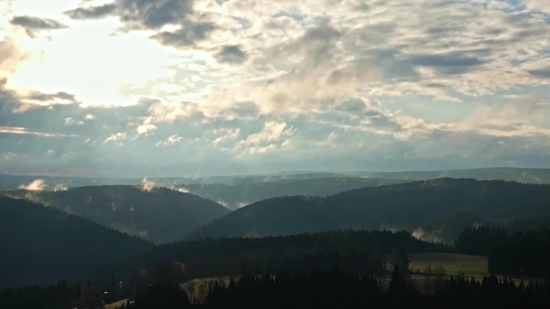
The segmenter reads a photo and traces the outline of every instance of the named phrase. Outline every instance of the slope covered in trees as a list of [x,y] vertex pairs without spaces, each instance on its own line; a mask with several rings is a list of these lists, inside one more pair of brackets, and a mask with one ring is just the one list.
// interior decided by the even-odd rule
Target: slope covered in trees
[[482,255],[488,255],[488,271],[495,274],[503,274],[544,278],[550,278],[550,265],[548,262],[550,259],[550,229],[531,230],[526,232],[520,231],[510,233],[500,229],[495,229],[482,227],[475,229],[466,229],[458,238],[455,244],[456,248],[462,252],[466,253]]
[[[487,220],[480,216],[464,212],[452,215],[449,217],[430,224],[423,225],[423,226],[414,230],[412,234],[422,240],[449,243],[453,243],[465,229],[480,227],[485,227],[497,229],[501,229],[510,233],[521,231],[537,230],[539,229],[550,228],[550,215],[536,215],[532,217],[523,218],[521,214],[518,219],[510,219],[516,216],[506,216],[507,220]],[[546,213],[550,205],[541,203],[540,205],[546,205],[545,210],[542,206],[540,213]],[[517,207],[520,209],[523,207]]]
[[[450,249],[440,244],[433,244],[418,240],[405,231],[395,233],[388,231],[336,231],[313,234],[303,234],[280,237],[250,238],[225,238],[191,241],[161,245],[150,251],[118,262],[93,273],[93,279],[100,279],[112,275],[123,276],[152,267],[163,261],[185,263],[184,279],[251,273],[262,274],[267,268],[274,271],[284,270],[332,269],[336,267],[354,272],[379,274],[380,266],[385,260],[384,255],[394,253],[394,249],[398,248],[410,252],[429,252],[446,251]],[[399,256],[398,252],[394,255]]]
[[61,278],[65,278],[84,270],[91,270],[114,261],[141,253],[155,247],[151,244],[141,239],[124,234],[81,218],[66,214],[54,209],[46,208],[41,205],[25,201],[0,197],[0,287],[13,286],[28,284],[47,284],[52,283]]
[[163,243],[175,240],[185,233],[203,224],[227,214],[229,210],[222,206],[209,200],[190,194],[164,188],[146,188],[147,190],[133,186],[91,186],[75,188],[64,191],[14,191],[4,192],[5,196],[27,199],[88,219],[123,232],[149,239],[157,243]]
[[199,196],[215,201],[224,205],[231,209],[237,209],[246,205],[269,198],[298,195],[328,196],[341,192],[364,187],[398,184],[407,181],[394,179],[389,180],[372,178],[332,177],[325,178],[299,179],[282,179],[274,181],[241,182],[233,184],[190,184],[179,187]]
[[479,181],[471,179],[458,179],[442,178],[432,180],[377,187],[364,188],[345,192],[324,198],[299,196],[268,199],[237,210],[198,229],[187,235],[185,239],[198,239],[208,237],[222,237],[280,235],[287,235],[305,232],[313,232],[351,228],[364,229],[373,229],[392,227],[414,229],[425,224],[439,220],[459,212],[467,212],[490,219],[498,217],[512,209],[519,209],[533,205],[548,205],[548,207],[539,207],[533,213],[550,213],[550,185],[532,185],[501,181]]
[[[437,278],[430,289],[419,288],[419,281],[413,280],[395,268],[388,285],[375,278],[342,272],[337,270],[325,271],[290,272],[286,271],[256,276],[245,275],[228,283],[214,284],[208,291],[204,300],[191,299],[189,294],[178,285],[173,284],[151,285],[140,291],[133,298],[135,302],[125,301],[116,309],[182,309],[193,308],[198,309],[239,308],[243,309],[318,308],[377,308],[398,309],[407,308],[438,309],[442,308],[457,309],[517,309],[546,308],[550,307],[550,282],[519,284],[507,279],[499,280],[496,276],[485,277],[480,282],[461,277]],[[80,292],[80,287],[63,283],[54,286],[0,291],[0,307],[14,309],[59,308],[101,308],[102,298],[86,292],[85,287]]]

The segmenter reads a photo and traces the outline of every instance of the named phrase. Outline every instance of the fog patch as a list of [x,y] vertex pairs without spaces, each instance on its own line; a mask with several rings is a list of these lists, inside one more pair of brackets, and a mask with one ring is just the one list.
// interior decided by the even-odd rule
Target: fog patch
[[238,208],[242,208],[247,206],[251,204],[249,203],[238,203]]
[[63,184],[56,184],[53,188],[52,190],[56,192],[60,191],[64,191],[68,190],[68,189],[67,185]]
[[173,187],[169,187],[169,189],[177,191],[181,193],[190,193],[190,191],[185,187],[179,187],[171,186]]
[[420,227],[418,228],[412,232],[412,236],[417,239],[424,241],[431,242],[435,242],[439,243],[443,242],[443,239],[437,234],[442,233],[443,229],[439,229],[431,232],[426,231],[421,227]]
[[154,189],[155,185],[155,182],[146,178],[142,179],[141,190],[146,192],[150,192]]
[[42,179],[37,179],[33,181],[26,185],[25,184],[21,184],[18,188],[20,189],[32,191],[44,191],[47,186],[44,180]]
[[217,203],[225,207],[225,208],[229,208],[229,204],[222,200],[218,200]]
[[384,230],[392,232],[399,232],[405,230],[405,228],[403,227],[391,225],[384,222],[383,222],[380,227],[379,230]]

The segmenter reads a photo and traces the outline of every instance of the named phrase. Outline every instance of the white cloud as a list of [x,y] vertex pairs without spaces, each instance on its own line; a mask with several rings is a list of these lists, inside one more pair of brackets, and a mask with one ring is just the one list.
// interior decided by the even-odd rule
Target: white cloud
[[22,127],[18,127],[0,126],[0,133],[17,134],[34,135],[48,137],[53,137],[57,136],[62,137],[76,137],[79,135],[69,134],[57,134],[51,133],[35,132],[27,130],[27,128]]
[[157,142],[155,145],[156,146],[167,146],[182,142],[182,137],[178,136],[178,134],[173,134],[175,135],[170,136],[165,140]]
[[144,125],[139,125],[136,130],[137,134],[140,135],[147,135],[156,130],[157,128],[157,126],[150,124],[142,124]]
[[65,124],[66,126],[77,125],[82,125],[85,123],[82,121],[76,121],[70,117],[66,118],[65,119]]
[[126,135],[127,136],[125,132],[117,132],[119,133],[112,134],[106,139],[103,141],[106,143],[111,141],[115,141],[122,140],[126,139]]
[[86,114],[84,118],[84,120],[88,121],[93,120],[97,119],[96,118],[96,116],[92,114]]
[[550,4],[548,1],[544,0],[525,0],[525,1],[527,8],[534,10],[543,12],[547,14],[550,14]]
[[265,142],[278,141],[281,137],[286,136],[290,136],[294,133],[292,128],[287,128],[287,124],[283,122],[269,121],[271,122],[265,122],[263,129],[260,132],[249,135],[243,143],[248,144],[260,144]]

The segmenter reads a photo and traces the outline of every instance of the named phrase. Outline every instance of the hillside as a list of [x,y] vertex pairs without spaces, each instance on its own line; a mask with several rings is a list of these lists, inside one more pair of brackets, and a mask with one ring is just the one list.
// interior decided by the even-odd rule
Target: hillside
[[[429,252],[448,251],[449,248],[439,244],[424,242],[413,237],[405,231],[396,232],[384,231],[333,231],[311,234],[302,234],[279,237],[247,238],[230,238],[208,239],[165,244],[142,254],[130,257],[107,266],[93,273],[94,278],[101,279],[111,275],[124,276],[167,262],[180,262],[185,264],[186,270],[184,276],[186,280],[198,278],[222,275],[236,275],[246,273],[262,273],[267,269],[274,271],[282,269],[298,270],[312,268],[331,268],[337,266],[341,269],[361,266],[358,271],[365,272],[364,264],[368,259],[373,261],[373,250],[374,256],[393,253],[395,248],[403,249],[407,252]],[[379,256],[375,260],[384,258]]]
[[164,188],[148,188],[149,191],[133,186],[91,186],[75,188],[64,191],[26,191],[22,190],[5,192],[3,194],[9,197],[22,198],[41,203],[68,213],[82,217],[115,229],[119,231],[149,239],[156,243],[163,243],[175,240],[182,235],[196,228],[228,213],[228,209],[209,200],[190,194]]
[[550,212],[550,185],[532,185],[500,181],[479,181],[471,179],[455,179],[444,178],[432,180],[415,182],[389,186],[364,188],[345,192],[324,198],[306,197],[286,197],[265,200],[237,210],[194,231],[186,236],[186,239],[195,239],[208,237],[241,236],[288,235],[303,232],[313,232],[348,228],[365,229],[392,228],[404,228],[413,229],[459,212],[467,212],[490,219],[500,217],[511,210],[534,205],[547,205],[535,208],[541,214]]
[[199,196],[215,201],[231,209],[237,209],[246,205],[266,199],[277,197],[300,195],[312,195],[322,197],[359,188],[403,183],[407,181],[395,179],[358,178],[346,177],[325,177],[321,178],[301,179],[281,179],[270,181],[244,182],[232,184],[193,184],[178,186],[179,189],[188,191]]
[[480,168],[476,169],[452,170],[426,171],[414,171],[392,172],[353,172],[347,174],[355,176],[364,176],[388,179],[419,180],[433,179],[442,177],[459,178],[473,178],[479,180],[499,180],[514,181],[522,183],[530,183],[535,184],[550,183],[550,169],[524,168]]
[[31,284],[47,284],[52,283],[61,278],[65,278],[77,272],[94,269],[117,260],[138,254],[153,248],[153,245],[141,239],[118,232],[81,218],[66,214],[56,210],[25,201],[0,197],[0,247],[2,251],[0,255],[0,288],[4,287]]

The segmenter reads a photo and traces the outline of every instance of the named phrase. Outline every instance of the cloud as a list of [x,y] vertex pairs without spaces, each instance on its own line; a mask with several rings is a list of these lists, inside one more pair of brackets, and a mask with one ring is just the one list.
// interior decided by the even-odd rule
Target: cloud
[[183,25],[180,29],[173,31],[162,31],[150,37],[162,44],[179,48],[186,48],[192,46],[197,42],[206,39],[211,32],[216,29],[215,24],[208,22],[200,22],[196,23],[187,23]]
[[96,118],[96,116],[92,114],[86,114],[84,118],[84,120],[88,121],[95,120]]
[[166,25],[182,23],[193,11],[193,0],[117,0],[113,3],[96,6],[86,6],[67,11],[64,13],[74,19],[79,19],[83,20],[90,19],[97,19],[115,15],[130,28],[159,29]]
[[29,59],[31,53],[23,51],[22,47],[12,38],[6,35],[0,42],[0,89],[4,89],[5,85],[8,81],[4,78],[10,73],[10,74],[14,73],[25,60]]
[[39,31],[44,30],[54,30],[63,29],[67,28],[67,26],[55,20],[47,18],[43,18],[32,16],[25,15],[23,16],[16,16],[11,19],[10,23],[19,26],[24,27],[29,37],[34,38]]
[[18,188],[20,189],[32,191],[41,191],[45,190],[47,186],[44,180],[42,179],[37,179],[27,184],[21,184]]
[[290,136],[293,132],[292,128],[287,128],[287,124],[283,122],[278,122],[273,121],[265,123],[263,128],[260,132],[249,135],[244,142],[246,144],[259,144],[265,142],[270,142],[279,140],[283,136]]
[[142,124],[137,127],[136,131],[138,135],[147,135],[157,129],[157,126],[150,124]]
[[216,54],[215,57],[220,63],[239,64],[244,62],[247,60],[248,56],[245,52],[242,51],[240,46],[236,45],[231,45],[227,46],[224,46],[221,51]]
[[177,143],[181,143],[182,141],[182,137],[178,136],[178,134],[173,134],[175,135],[170,136],[165,140],[157,142],[155,145],[156,146],[168,146],[173,145]]
[[264,126],[262,130],[256,133],[248,135],[246,139],[239,142],[239,145],[247,147],[250,154],[260,153],[264,153],[276,148],[278,146],[275,144],[282,144],[281,139],[288,138],[293,135],[296,130],[291,127],[288,128],[286,123],[273,121],[264,122]]
[[527,0],[525,1],[527,8],[537,11],[543,12],[547,14],[550,14],[550,5],[547,1],[543,0]]
[[66,117],[68,118],[65,118],[65,125],[67,126],[78,125],[82,125],[85,123],[82,121],[76,121],[70,117]]
[[98,6],[82,7],[64,12],[68,16],[73,19],[80,20],[99,19],[110,16],[114,14],[117,8],[116,4],[105,4]]
[[[103,175],[101,171],[137,177],[155,174],[220,174],[253,173],[294,169],[441,169],[504,165],[548,167],[549,137],[550,49],[547,1],[407,1],[320,1],[219,1],[117,0],[110,1],[82,1],[64,16],[73,20],[57,19],[70,27],[62,31],[51,31],[51,40],[30,40],[6,19],[0,50],[0,78],[4,78],[0,91],[0,142],[3,156],[8,156],[0,170],[13,173],[42,172]],[[59,151],[59,161],[43,155],[50,148]],[[13,7],[13,16],[25,16],[24,5]],[[42,138],[48,136],[77,135],[82,138]],[[96,19],[86,24],[75,20]],[[66,10],[60,6],[54,12]]]
[[218,135],[214,141],[212,141],[212,145],[217,146],[221,143],[228,140],[233,140],[237,139],[240,135],[241,133],[241,129],[239,128],[235,128],[237,129],[216,129],[212,131],[212,133]]
[[71,134],[62,134],[50,133],[38,132],[28,131],[27,128],[20,127],[0,126],[0,133],[13,134],[34,135],[48,137],[76,137],[79,135]]
[[107,143],[111,141],[115,141],[122,140],[126,139],[127,134],[124,132],[120,132],[112,134],[109,137],[104,140],[104,143]]

